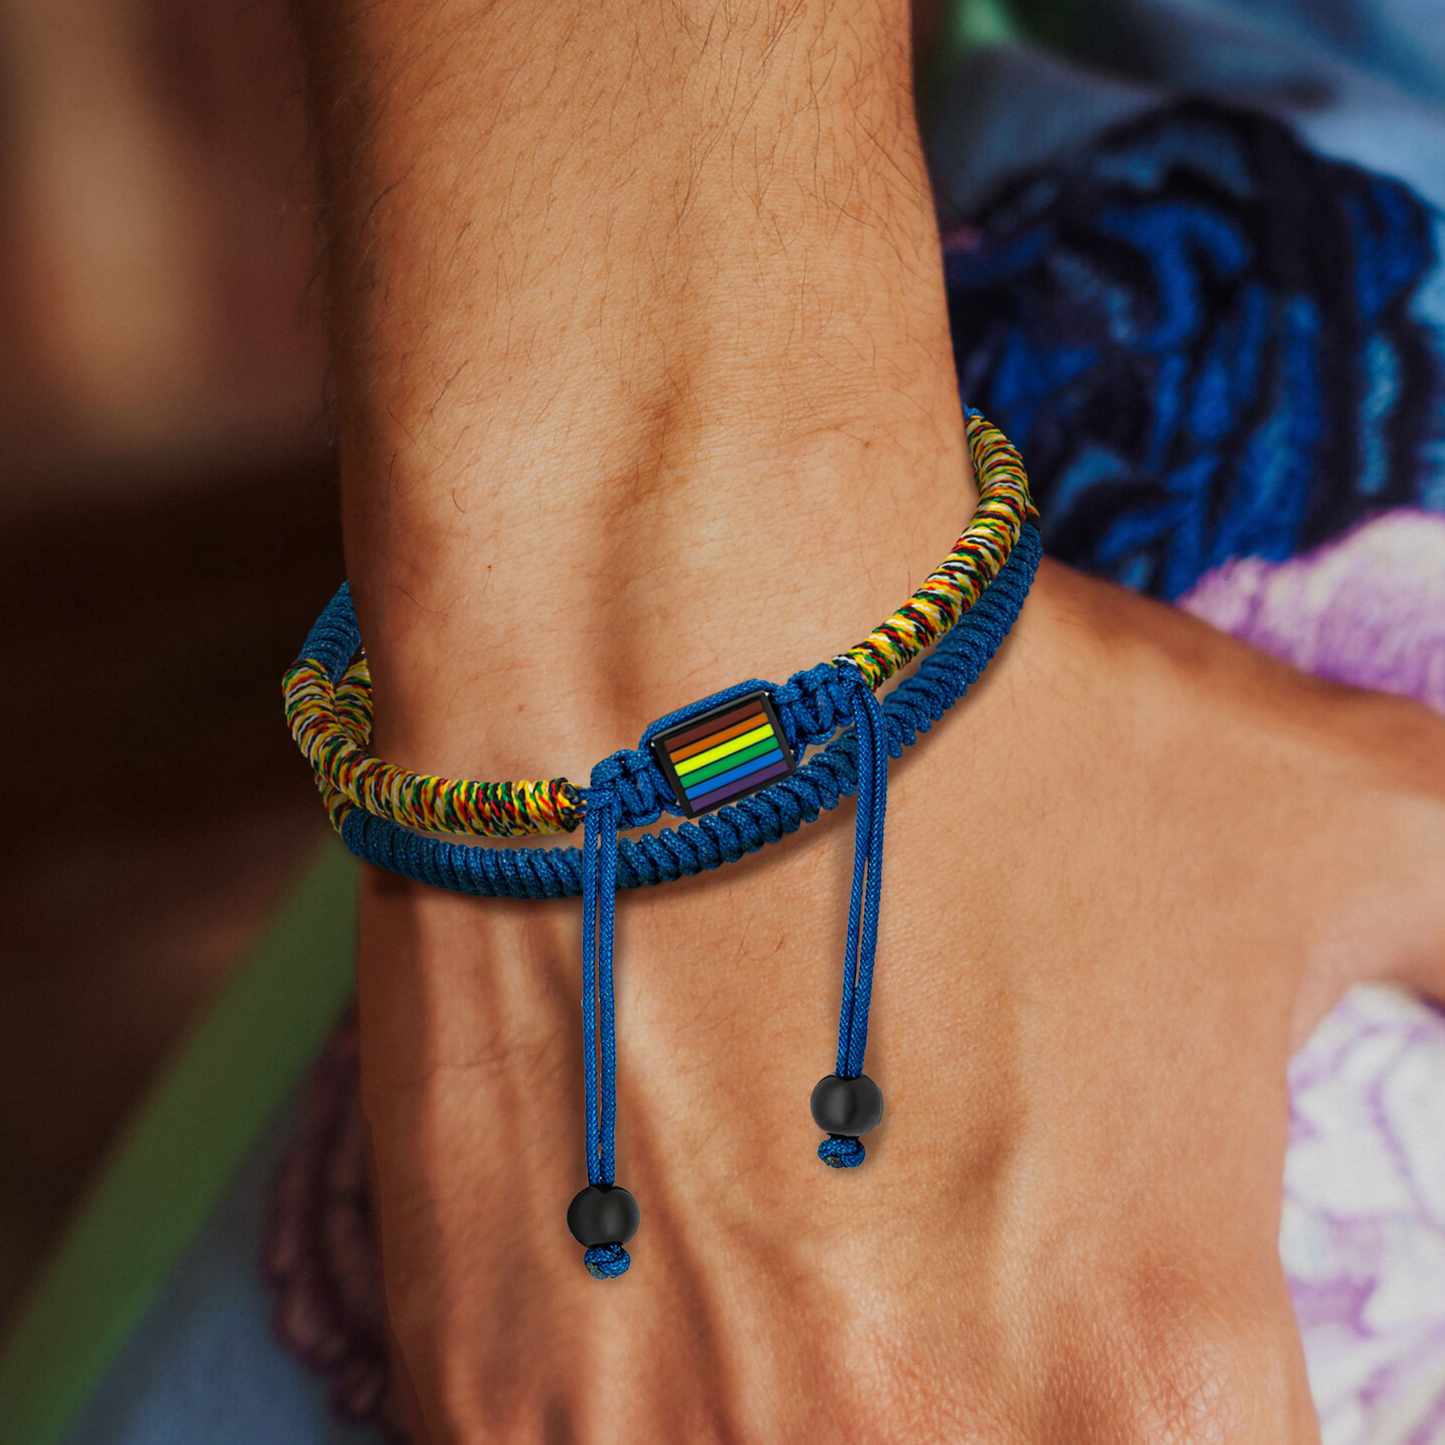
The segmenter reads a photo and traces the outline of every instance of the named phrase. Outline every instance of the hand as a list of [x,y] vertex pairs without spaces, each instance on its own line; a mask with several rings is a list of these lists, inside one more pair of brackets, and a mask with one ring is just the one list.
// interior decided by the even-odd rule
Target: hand
[[1048,1441],[1313,1441],[1313,1414],[1277,1253],[1287,1057],[1347,986],[1368,977],[1445,989],[1445,726],[1415,705],[1317,684],[1181,615],[1046,564],[1014,635],[970,698],[893,768],[869,1070],[888,1101],[863,1167],[840,1173],[820,1165],[806,1097],[832,1060],[851,854],[851,806],[738,866],[619,898],[619,1176],[644,1210],[628,1275],[602,1284],[587,1277],[562,1215],[582,1176],[578,905],[462,900],[373,874],[365,894],[361,972],[363,1091],[375,1152],[388,1298],[424,1439],[443,1441]]

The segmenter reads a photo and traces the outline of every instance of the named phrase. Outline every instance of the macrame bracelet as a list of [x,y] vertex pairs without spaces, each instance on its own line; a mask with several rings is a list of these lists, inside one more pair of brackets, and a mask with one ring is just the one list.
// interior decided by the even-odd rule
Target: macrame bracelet
[[[369,732],[370,678],[363,658],[336,683],[335,655],[355,633],[349,590],[343,588],[311,633],[302,655],[283,681],[287,719],[296,742],[321,781],[352,806],[422,831],[494,837],[572,831],[582,819],[581,791],[566,779],[491,783],[420,775],[373,758],[355,738]],[[968,443],[977,479],[980,504],[952,552],[907,603],[841,657],[854,664],[872,688],[878,688],[955,625],[997,573],[1012,550],[1024,522],[1036,517],[1021,460],[1009,442],[975,411],[966,418]],[[350,663],[354,641],[345,654]]]
[[[665,882],[735,861],[809,822],[858,791],[855,855],[836,1070],[815,1086],[809,1107],[826,1135],[817,1152],[833,1168],[855,1167],[865,1157],[860,1138],[882,1119],[882,1094],[863,1070],[878,920],[888,761],[926,732],[976,681],[1015,621],[1039,562],[1040,547],[1027,480],[1016,452],[976,411],[968,411],[968,439],[979,481],[980,505],[957,547],[909,601],[855,648],[776,687],[754,679],[700,700],[648,726],[637,749],[619,751],[595,766],[586,790],[563,779],[521,783],[469,783],[413,774],[370,757],[370,684],[349,591],[344,584],[317,624],[285,682],[288,721],[313,770],[333,821],[349,850],[368,861],[430,885],[482,896],[584,897],[583,992],[588,1186],[571,1202],[567,1220],[595,1277],[614,1277],[628,1269],[627,1243],[641,1219],[634,1197],[615,1183],[614,901],[616,890]],[[583,847],[494,849],[425,836],[418,832],[497,836],[568,830],[584,826]],[[653,823],[665,813],[696,820],[634,839],[618,839],[619,830]],[[931,645],[932,653],[880,703],[874,691]]]

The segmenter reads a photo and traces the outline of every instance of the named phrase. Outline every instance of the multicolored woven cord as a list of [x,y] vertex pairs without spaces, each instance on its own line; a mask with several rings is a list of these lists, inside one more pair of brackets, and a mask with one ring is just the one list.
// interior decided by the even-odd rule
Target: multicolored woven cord
[[1004,435],[977,413],[970,413],[966,422],[968,444],[976,475],[980,500],[972,519],[947,559],[925,581],[913,597],[861,642],[840,656],[857,666],[874,689],[880,686],[941,637],[969,610],[1009,557],[1025,522],[1039,517],[1029,492],[1028,480],[1018,453]]
[[413,773],[370,756],[364,747],[371,730],[370,674],[364,656],[352,663],[339,688],[334,687],[322,663],[304,657],[287,673],[283,684],[286,714],[293,737],[310,763],[335,824],[339,827],[347,804],[422,831],[500,837],[572,831],[583,817],[577,788],[565,779],[494,783],[451,779]]
[[[304,655],[284,678],[286,717],[296,742],[309,761],[337,829],[352,808],[424,832],[501,837],[573,831],[583,819],[584,807],[578,787],[562,777],[543,781],[487,783],[416,774],[374,758],[367,752],[371,730],[370,676],[364,657],[358,656],[335,687],[321,661]],[[834,660],[853,663],[875,690],[948,632],[974,604],[1010,557],[1025,522],[1038,520],[1020,457],[1008,440],[978,413],[969,411],[965,424],[979,492],[979,505],[951,554],[907,602],[857,645]]]

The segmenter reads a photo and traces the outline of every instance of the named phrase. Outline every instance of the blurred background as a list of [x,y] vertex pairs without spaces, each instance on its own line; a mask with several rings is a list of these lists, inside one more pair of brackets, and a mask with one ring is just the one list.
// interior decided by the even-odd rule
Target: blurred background
[[323,407],[325,374],[300,71],[284,0],[0,0],[0,478],[0,718],[10,819],[0,848],[0,1332],[107,1144],[188,1023],[215,993],[320,839],[325,820],[281,718],[279,682],[310,622],[342,575],[334,470]]

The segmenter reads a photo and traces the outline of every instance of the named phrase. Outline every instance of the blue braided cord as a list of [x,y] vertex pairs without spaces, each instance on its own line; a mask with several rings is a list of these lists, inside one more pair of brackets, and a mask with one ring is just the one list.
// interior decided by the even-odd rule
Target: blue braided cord
[[298,660],[312,659],[323,667],[334,685],[339,683],[360,643],[360,635],[348,581],[344,582],[324,609],[311,629]]
[[838,1050],[836,1072],[841,1077],[846,1077],[851,1050],[858,961],[858,940],[865,888],[865,879],[871,833],[869,810],[873,772],[871,749],[877,746],[865,705],[855,688],[854,697],[855,718],[854,729],[860,755],[857,777],[858,802],[856,812],[854,866],[850,895],[842,995],[839,1017]]
[[583,879],[583,1021],[587,1167],[589,1184],[596,1187],[615,1183],[616,1052],[613,971],[617,844],[614,808],[605,789],[594,791],[594,804],[584,820]]
[[862,754],[859,770],[854,869],[850,905],[836,1073],[843,1078],[857,1078],[863,1070],[877,935],[887,782],[887,754],[879,702],[863,675],[855,667],[854,704],[855,726]]
[[[857,1078],[863,1071],[876,948],[887,796],[888,739],[880,704],[861,672],[849,663],[838,664],[853,686],[854,733],[861,755],[857,775],[858,797],[853,880],[851,889],[836,1069],[839,1078]],[[818,1147],[819,1159],[833,1168],[851,1168],[863,1163],[866,1150],[859,1139],[830,1134]]]
[[[616,815],[611,796],[604,787],[594,787],[593,803],[584,820],[583,877],[583,1017],[587,1172],[590,1186],[611,1186],[615,1181],[616,1062],[615,1001],[613,981],[617,847]],[[583,1260],[597,1278],[616,1277],[628,1268],[628,1254],[620,1244],[592,1247]]]
[[596,928],[597,924],[599,831],[611,817],[611,811],[600,798],[597,806],[584,820],[583,873],[583,1027],[585,1106],[585,1146],[588,1181],[592,1186],[611,1181],[601,1178],[597,1053],[597,968]]
[[[752,796],[687,823],[635,839],[618,839],[617,887],[626,889],[672,881],[742,859],[832,809],[858,785],[857,727],[849,727],[795,772]],[[362,859],[420,882],[478,896],[552,898],[582,894],[582,851],[574,847],[522,848],[471,846],[421,835],[355,808],[343,819],[342,836],[347,848]],[[1039,536],[1033,524],[1026,524],[1007,562],[970,611],[938,643],[915,672],[881,701],[886,754],[896,758],[963,696],[982,673],[1016,619],[1040,560]],[[773,694],[781,723],[793,738],[823,741],[853,715],[849,686],[841,669],[826,663],[791,680]],[[664,809],[676,811],[670,788],[654,812],[644,795],[666,784],[650,755],[637,750],[617,753],[599,763],[592,773],[593,786],[611,785],[620,827],[656,820]],[[827,687],[816,675],[829,674]]]
[[609,1184],[615,1180],[614,1140],[616,1111],[616,1049],[613,975],[617,862],[617,831],[614,813],[611,809],[593,831],[598,837],[598,865],[596,874],[598,929],[598,979],[600,1023],[599,1116],[600,1147],[597,1179],[592,1183]]

